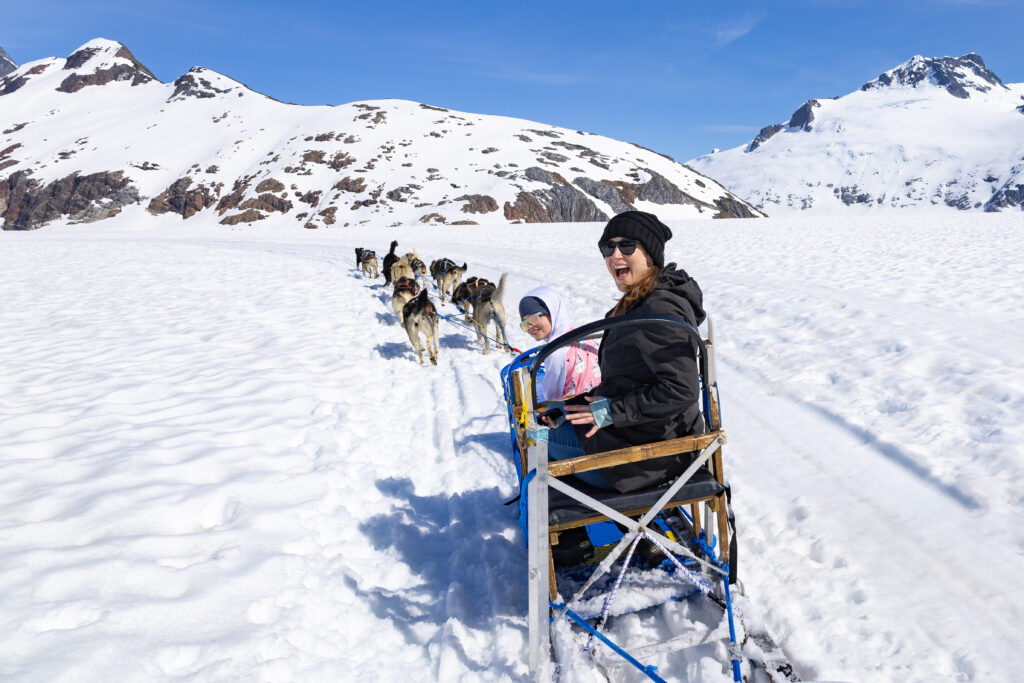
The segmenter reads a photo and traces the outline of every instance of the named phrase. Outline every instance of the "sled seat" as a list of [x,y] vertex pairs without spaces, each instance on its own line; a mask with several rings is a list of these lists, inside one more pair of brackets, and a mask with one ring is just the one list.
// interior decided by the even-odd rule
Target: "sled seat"
[[[670,482],[660,486],[628,493],[598,489],[583,483],[574,483],[574,488],[617,511],[631,517],[648,511],[661,497],[669,487]],[[607,517],[596,513],[590,508],[560,492],[552,490],[549,494],[549,530],[556,532],[605,521]],[[700,469],[670,500],[664,508],[672,508],[689,505],[717,497],[726,489],[707,469]]]

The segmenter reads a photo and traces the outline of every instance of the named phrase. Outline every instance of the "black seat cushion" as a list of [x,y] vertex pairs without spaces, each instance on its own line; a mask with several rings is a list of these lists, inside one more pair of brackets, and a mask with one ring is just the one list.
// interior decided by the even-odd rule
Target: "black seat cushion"
[[[573,476],[561,478],[565,483],[573,487],[618,511],[624,511],[651,508],[670,486],[671,482],[657,487],[626,493],[599,489],[592,487]],[[598,513],[555,489],[549,489],[549,524],[567,524],[594,516]],[[700,468],[690,479],[673,497],[673,502],[681,502],[711,497],[721,493],[724,489],[706,468]]]

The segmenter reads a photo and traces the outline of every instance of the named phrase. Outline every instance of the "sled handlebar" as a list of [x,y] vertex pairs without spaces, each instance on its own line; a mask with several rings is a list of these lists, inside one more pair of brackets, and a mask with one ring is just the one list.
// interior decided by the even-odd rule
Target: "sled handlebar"
[[680,317],[662,314],[629,314],[595,321],[574,329],[556,338],[540,349],[534,356],[529,366],[532,406],[537,406],[536,374],[544,360],[557,350],[579,340],[591,337],[617,326],[632,325],[663,325],[667,323],[681,328],[696,345],[698,349],[698,369],[702,386],[706,386],[708,373],[706,348],[698,330],[689,322]]

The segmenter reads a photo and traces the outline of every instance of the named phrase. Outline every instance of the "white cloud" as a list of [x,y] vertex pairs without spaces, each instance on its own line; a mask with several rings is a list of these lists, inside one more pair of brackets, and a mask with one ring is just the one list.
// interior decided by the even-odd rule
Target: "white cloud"
[[722,45],[730,43],[742,37],[751,32],[764,17],[764,15],[759,13],[749,13],[739,18],[726,23],[719,24],[715,29],[715,35],[717,44]]

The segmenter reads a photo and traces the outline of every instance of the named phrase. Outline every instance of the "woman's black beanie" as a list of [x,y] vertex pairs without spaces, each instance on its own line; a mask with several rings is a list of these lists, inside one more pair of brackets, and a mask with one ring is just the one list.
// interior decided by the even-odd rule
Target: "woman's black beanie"
[[599,241],[603,242],[615,237],[635,239],[641,244],[656,266],[664,267],[664,245],[672,236],[672,231],[654,215],[649,213],[638,211],[627,211],[614,216],[607,224]]

